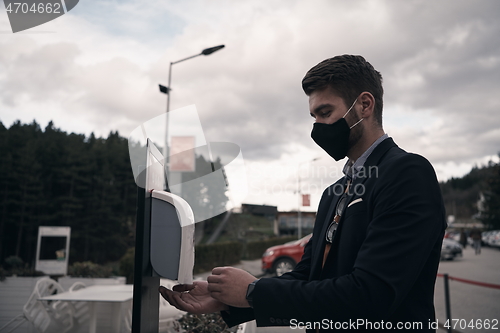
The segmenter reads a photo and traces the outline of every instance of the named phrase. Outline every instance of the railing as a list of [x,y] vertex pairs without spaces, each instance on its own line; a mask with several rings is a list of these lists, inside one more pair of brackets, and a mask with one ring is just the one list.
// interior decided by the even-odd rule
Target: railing
[[444,279],[445,302],[447,321],[447,325],[443,326],[443,328],[446,328],[449,333],[457,332],[459,331],[453,330],[452,326],[451,311],[450,299],[449,286],[449,280],[452,280],[460,282],[489,288],[500,289],[500,285],[489,283],[482,282],[471,280],[455,277],[450,276],[447,274],[437,274],[438,277],[443,277]]

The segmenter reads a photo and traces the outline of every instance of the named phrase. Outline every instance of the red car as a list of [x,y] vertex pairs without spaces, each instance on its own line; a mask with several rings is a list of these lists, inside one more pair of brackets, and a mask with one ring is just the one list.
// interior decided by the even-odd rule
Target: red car
[[300,239],[284,244],[271,247],[265,251],[262,257],[262,270],[268,273],[276,274],[277,276],[281,276],[283,274],[292,270],[301,259],[304,252],[304,247],[308,242],[312,235],[312,233]]

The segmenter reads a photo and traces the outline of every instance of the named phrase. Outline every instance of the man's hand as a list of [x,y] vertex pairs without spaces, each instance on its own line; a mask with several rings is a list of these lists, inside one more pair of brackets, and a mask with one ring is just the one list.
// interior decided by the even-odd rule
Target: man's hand
[[159,287],[159,291],[165,300],[166,300],[173,306],[180,310],[195,314],[202,314],[228,310],[228,306],[217,300],[211,297],[210,293],[207,288],[208,287],[208,283],[204,281],[196,281],[189,285],[175,285],[172,291],[162,286]]
[[246,294],[249,284],[258,279],[245,271],[234,267],[217,267],[212,270],[212,275],[207,278],[208,284],[208,290],[213,298],[225,304],[240,308],[249,307],[249,305],[246,299]]

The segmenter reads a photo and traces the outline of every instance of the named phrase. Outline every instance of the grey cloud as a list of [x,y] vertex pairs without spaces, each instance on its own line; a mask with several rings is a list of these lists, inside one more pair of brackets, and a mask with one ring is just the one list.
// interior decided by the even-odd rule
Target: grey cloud
[[[157,106],[161,101],[150,78],[135,64],[124,58],[116,57],[107,61],[85,65],[80,64],[75,60],[83,54],[76,44],[64,42],[44,45],[38,45],[34,40],[21,38],[3,46],[11,52],[4,53],[0,58],[0,68],[3,68],[4,74],[0,79],[0,101],[10,106],[15,106],[25,101],[45,103],[54,103],[67,112],[87,118],[95,126],[91,130],[105,135],[110,131],[127,124],[129,131],[137,125],[131,121],[142,122],[161,112],[163,108]],[[121,133],[125,136],[129,133]]]
[[2,92],[0,99],[8,105],[14,105],[19,101],[21,97],[27,95],[34,100],[41,101],[52,99],[69,92],[75,88],[73,62],[79,51],[75,45],[67,43],[59,43],[57,44],[41,46],[37,48],[14,45],[3,45],[8,49],[17,50],[17,52],[11,52],[2,57],[0,65],[3,67],[5,72],[4,79],[0,81],[0,85]]
[[297,144],[322,154],[310,138],[311,121],[307,108],[307,98],[300,89],[300,81],[308,69],[325,58],[344,53],[362,54],[384,75],[386,119],[400,116],[393,106],[404,105],[409,117],[425,112],[430,116],[422,124],[442,123],[433,127],[407,130],[401,126],[394,131],[399,144],[426,155],[435,162],[465,161],[496,153],[500,142],[497,94],[500,74],[500,24],[498,20],[500,2],[492,0],[478,2],[449,0],[436,2],[414,0],[413,1],[339,1],[281,2],[271,9],[266,0],[243,4],[223,2],[224,6],[208,6],[191,11],[184,5],[174,6],[172,11],[186,26],[166,52],[146,70],[118,54],[112,59],[89,65],[79,65],[74,60],[85,52],[70,44],[59,44],[36,47],[16,46],[27,50],[8,57],[0,53],[0,66],[7,69],[0,84],[9,88],[0,94],[4,102],[14,103],[22,92],[34,98],[54,98],[63,94],[71,95],[64,102],[73,110],[87,112],[97,126],[110,129],[121,121],[131,128],[165,110],[165,96],[157,91],[157,83],[167,84],[168,63],[196,53],[205,47],[226,43],[226,48],[208,57],[199,57],[173,67],[172,109],[192,104],[196,104],[208,141],[232,141],[240,146],[246,159],[265,160],[278,159],[283,153],[292,153]]

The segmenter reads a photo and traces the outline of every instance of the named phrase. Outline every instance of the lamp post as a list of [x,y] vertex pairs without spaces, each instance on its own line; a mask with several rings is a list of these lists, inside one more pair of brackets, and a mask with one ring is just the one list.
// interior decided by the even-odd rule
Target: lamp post
[[319,159],[320,158],[314,158],[314,159],[307,161],[302,162],[298,164],[297,174],[298,188],[298,198],[299,196],[298,205],[298,239],[302,239],[302,226],[301,211],[302,199],[301,186],[300,167],[304,164],[313,162]]
[[[159,89],[161,93],[167,94],[166,122],[165,137],[165,144],[163,150],[163,154],[165,159],[165,163],[164,165],[165,169],[165,173],[168,177],[169,164],[168,147],[168,138],[169,118],[170,104],[171,86],[171,82],[172,66],[175,64],[203,55],[207,56],[225,47],[225,45],[219,45],[213,47],[207,48],[201,51],[201,53],[176,61],[170,62],[168,78],[168,86],[164,86],[159,83]],[[168,178],[167,180],[167,190],[168,188]]]

